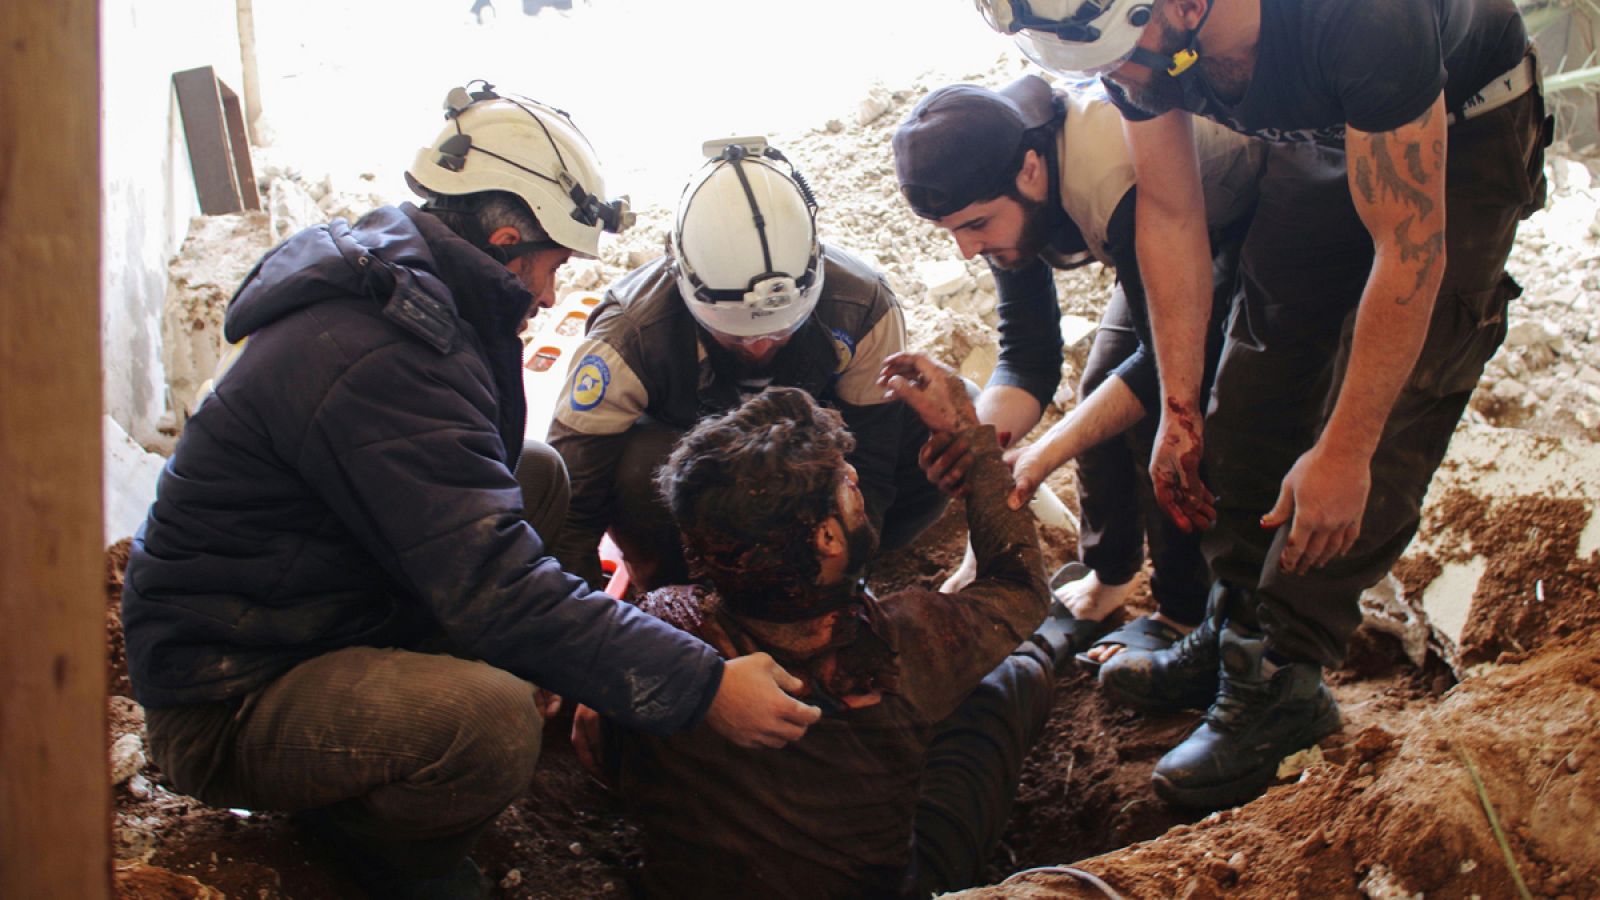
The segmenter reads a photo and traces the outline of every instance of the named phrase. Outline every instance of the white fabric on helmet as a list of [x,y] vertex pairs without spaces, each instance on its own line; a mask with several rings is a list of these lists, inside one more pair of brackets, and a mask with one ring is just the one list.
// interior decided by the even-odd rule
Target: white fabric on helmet
[[[551,239],[585,257],[596,258],[602,223],[585,224],[572,217],[578,207],[569,190],[575,184],[590,196],[603,200],[605,187],[593,147],[567,116],[544,104],[518,97],[480,100],[464,107],[445,127],[431,145],[420,149],[407,173],[426,192],[450,197],[488,191],[508,191],[524,200]],[[470,136],[472,149],[458,160],[459,171],[446,166],[449,156],[440,152],[443,144],[460,133]]]
[[[1014,35],[1014,41],[1026,56],[1047,70],[1062,75],[1090,76],[1103,74],[1117,67],[1131,55],[1150,17],[1154,0],[1104,0],[1100,14],[1078,23],[1097,33],[1091,40],[1073,40],[1051,31],[1024,27],[1014,14],[1012,0],[975,0],[986,21],[997,31]],[[1060,24],[1072,22],[1076,14],[1085,4],[1084,0],[1029,0],[1027,7],[1033,18]]]
[[[727,336],[744,338],[792,333],[810,314],[820,297],[823,275],[812,207],[791,176],[766,159],[747,157],[736,159],[717,158],[697,172],[681,195],[671,235],[673,270],[682,296],[692,315],[707,329]],[[723,295],[713,301],[708,291]]]

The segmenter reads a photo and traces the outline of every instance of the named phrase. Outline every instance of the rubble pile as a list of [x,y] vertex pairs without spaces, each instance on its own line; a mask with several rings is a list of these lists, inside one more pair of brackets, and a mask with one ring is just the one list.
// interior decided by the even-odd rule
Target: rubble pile
[[[1600,429],[1600,159],[1555,151],[1549,161],[1550,203],[1521,228],[1511,267],[1525,294],[1511,306],[1507,344],[1488,367],[1435,487],[1418,540],[1388,581],[1367,598],[1368,622],[1349,663],[1329,677],[1347,714],[1347,729],[1293,780],[1246,807],[1202,819],[1164,808],[1148,789],[1149,770],[1194,721],[1183,717],[1148,719],[1109,705],[1086,675],[1063,677],[1048,734],[1028,763],[1012,827],[990,867],[994,881],[1026,868],[1098,856],[1078,864],[1132,896],[1315,896],[1508,895],[1512,876],[1484,823],[1462,750],[1475,760],[1529,883],[1549,897],[1600,893],[1600,864],[1591,832],[1597,804],[1594,725],[1600,675],[1592,641],[1600,582],[1600,480],[1595,439]],[[994,366],[997,342],[993,277],[982,260],[963,260],[950,237],[911,213],[897,193],[890,142],[893,130],[935,82],[896,89],[874,85],[851,112],[798,134],[768,136],[807,177],[820,201],[821,237],[874,265],[904,303],[910,341],[981,382]],[[140,743],[140,709],[128,697],[116,613],[124,552],[108,572],[108,642],[112,651],[111,749],[118,783],[114,831],[124,896],[157,896],[135,882],[171,878],[193,895],[336,897],[342,892],[279,815],[209,809],[168,790]],[[264,159],[262,213],[199,219],[172,266],[165,330],[175,432],[223,352],[220,319],[236,285],[264,251],[302,227],[410,198],[404,187],[361,180],[352,191]],[[638,861],[637,839],[609,796],[577,766],[560,723],[551,723],[536,783],[489,831],[477,855],[506,898],[592,896],[619,891]],[[1056,275],[1068,356],[1049,423],[1070,406],[1090,337],[1113,282],[1113,272],[1092,264]],[[640,208],[634,229],[603,241],[600,257],[563,268],[559,291],[597,291],[663,252],[672,209]],[[965,532],[942,523],[899,565],[932,585],[960,558]],[[1101,896],[1057,864],[976,896]],[[998,87],[1025,71],[1009,58],[969,80]],[[1047,560],[1055,565],[1076,552],[1071,537],[1046,531]]]
[[1545,209],[1522,223],[1508,269],[1524,288],[1523,296],[1512,304],[1504,347],[1488,365],[1472,405],[1490,424],[1527,429],[1551,435],[1594,438],[1600,434],[1600,252],[1600,159],[1553,156],[1546,165],[1551,195]]

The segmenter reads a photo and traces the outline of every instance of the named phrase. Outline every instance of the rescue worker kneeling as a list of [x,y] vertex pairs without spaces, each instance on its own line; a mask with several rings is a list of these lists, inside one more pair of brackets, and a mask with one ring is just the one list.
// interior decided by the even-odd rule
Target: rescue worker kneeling
[[562,456],[571,480],[570,510],[554,553],[568,569],[596,584],[601,577],[597,549],[608,531],[627,561],[634,585],[642,591],[682,583],[689,577],[671,517],[660,501],[652,478],[679,438],[698,421],[731,408],[770,385],[796,386],[840,413],[857,443],[849,461],[858,469],[867,512],[888,549],[907,545],[940,516],[947,501],[917,465],[927,431],[901,404],[887,400],[874,382],[886,358],[906,348],[905,322],[900,304],[880,274],[850,254],[819,239],[817,198],[779,150],[750,137],[725,145],[689,180],[680,199],[665,255],[634,270],[612,286],[587,322],[587,340],[577,352],[550,428],[550,443]]
[[887,360],[878,382],[913,408],[932,432],[957,433],[974,448],[966,511],[978,564],[976,579],[954,595],[914,587],[877,600],[860,578],[877,545],[848,456],[854,441],[836,412],[822,408],[804,391],[774,386],[721,416],[703,420],[681,440],[657,476],[698,584],[660,588],[641,599],[643,609],[704,639],[730,658],[767,651],[806,684],[797,696],[828,711],[803,739],[781,752],[743,750],[705,728],[663,738],[603,722],[581,709],[573,733],[581,756],[604,769],[643,831],[645,890],[651,896],[923,896],[973,884],[1007,819],[1023,759],[1040,733],[1052,706],[1054,673],[1070,647],[1059,620],[1046,620],[1049,597],[1032,513],[1006,505],[1011,479],[992,426],[981,426],[960,376],[917,354],[899,354]]

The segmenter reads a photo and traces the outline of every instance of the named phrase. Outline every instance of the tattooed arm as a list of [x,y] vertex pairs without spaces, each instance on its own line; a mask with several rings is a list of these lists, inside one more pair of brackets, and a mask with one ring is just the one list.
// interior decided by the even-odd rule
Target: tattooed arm
[[1162,394],[1162,413],[1149,470],[1157,501],[1173,521],[1185,531],[1209,528],[1216,521],[1211,491],[1200,480],[1199,466],[1202,449],[1202,400],[1200,393],[1212,294],[1212,268],[1203,197],[1190,115],[1176,110],[1144,122],[1125,122],[1126,137],[1139,188],[1136,194],[1135,239],[1157,357]]
[[1375,244],[1375,261],[1360,301],[1346,374],[1329,421],[1317,443],[1297,461],[1283,482],[1276,507],[1262,520],[1263,527],[1276,527],[1293,518],[1293,526],[1279,565],[1288,571],[1305,572],[1348,552],[1357,538],[1370,484],[1370,464],[1385,422],[1422,348],[1445,265],[1445,164],[1446,120],[1442,94],[1419,119],[1389,132],[1368,133],[1347,127],[1346,147],[1349,181],[1355,206]]

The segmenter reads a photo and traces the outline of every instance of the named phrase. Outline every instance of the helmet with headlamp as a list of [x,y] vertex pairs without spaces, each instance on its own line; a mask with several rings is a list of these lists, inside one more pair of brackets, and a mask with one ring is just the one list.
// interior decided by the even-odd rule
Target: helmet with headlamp
[[1150,20],[1154,0],[973,0],[986,22],[997,32],[1012,36],[1022,53],[1046,69],[1059,74],[1088,77],[1106,74],[1129,60],[1175,76],[1186,70],[1197,58],[1193,45],[1170,57],[1136,46]]
[[620,233],[634,221],[626,198],[606,200],[598,161],[591,145],[564,111],[527,98],[497,92],[486,82],[472,82],[478,89],[453,88],[445,100],[447,124],[431,145],[420,149],[406,175],[409,186],[435,203],[448,204],[450,199],[495,191],[508,192],[524,200],[552,242],[587,257],[596,257],[600,232]]
[[807,183],[780,152],[756,138],[737,143],[707,145],[716,155],[694,175],[681,194],[669,239],[674,277],[689,311],[703,327],[720,336],[742,341],[786,337],[803,325],[820,299],[823,279],[822,255],[815,222],[817,203]]

